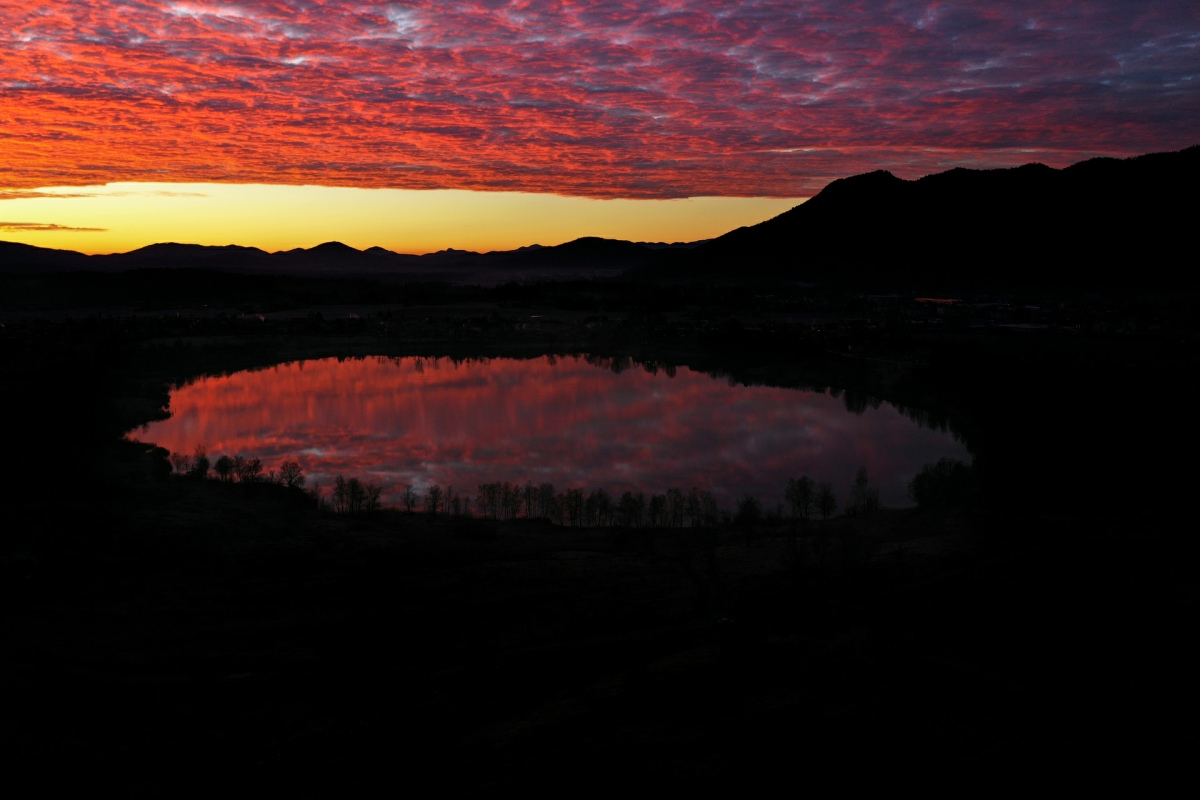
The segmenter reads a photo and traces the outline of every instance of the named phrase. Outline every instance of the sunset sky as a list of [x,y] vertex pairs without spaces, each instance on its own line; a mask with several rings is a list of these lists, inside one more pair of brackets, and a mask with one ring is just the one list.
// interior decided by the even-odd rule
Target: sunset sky
[[579,2],[300,0],[209,2],[0,0],[0,239],[93,252],[121,251],[157,241],[253,245],[275,250],[332,240],[415,253],[451,247],[485,250],[555,243],[586,235],[665,241],[705,238],[780,213],[839,177],[883,167],[907,179],[956,166],[997,167],[1036,161],[1059,167],[1088,157],[1180,149],[1200,142],[1200,3],[1190,0],[1151,2],[935,2],[583,0]]

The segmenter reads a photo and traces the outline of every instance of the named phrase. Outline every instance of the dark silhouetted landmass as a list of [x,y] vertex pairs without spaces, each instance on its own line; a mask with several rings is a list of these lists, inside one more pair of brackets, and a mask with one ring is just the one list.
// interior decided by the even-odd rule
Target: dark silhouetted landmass
[[1151,154],[1128,159],[1096,158],[1060,170],[1034,163],[1011,169],[980,170],[956,169],[909,181],[882,170],[833,181],[813,199],[765,222],[731,231],[716,239],[690,243],[639,243],[588,236],[555,246],[531,245],[514,250],[479,253],[452,248],[425,255],[405,255],[374,246],[363,251],[338,242],[272,253],[250,247],[156,244],[127,253],[95,256],[0,242],[0,272],[21,274],[76,271],[125,271],[135,269],[202,269],[236,273],[314,277],[371,278],[392,281],[496,285],[510,281],[582,280],[626,277],[636,281],[779,282],[932,290],[1064,287],[1075,289],[1192,287],[1195,280],[1177,255],[1189,250],[1191,225],[1198,211],[1193,188],[1200,180],[1200,145],[1179,152]]
[[660,253],[694,247],[693,243],[638,243],[594,237],[586,237],[555,246],[531,245],[514,250],[481,253],[451,248],[422,256],[396,253],[377,246],[362,251],[339,242],[328,242],[312,247],[269,253],[258,248],[233,245],[213,246],[171,243],[155,244],[125,253],[89,256],[73,251],[49,249],[0,241],[0,272],[38,275],[60,272],[120,272],[152,269],[189,270],[212,270],[229,273],[305,277],[369,278],[407,282],[436,281],[493,285],[513,280],[547,280],[607,278],[660,259]]
[[1127,159],[1097,158],[1059,170],[1035,163],[1012,169],[979,170],[955,169],[908,182],[882,170],[834,181],[811,200],[761,224],[737,229],[659,264],[645,266],[634,274],[645,279],[741,281],[749,279],[901,287],[924,286],[975,288],[1023,285],[1086,287],[1192,285],[1195,277],[1178,256],[1192,248],[1192,228],[1198,212],[1194,189],[1200,176],[1200,145],[1183,151],[1148,155]]

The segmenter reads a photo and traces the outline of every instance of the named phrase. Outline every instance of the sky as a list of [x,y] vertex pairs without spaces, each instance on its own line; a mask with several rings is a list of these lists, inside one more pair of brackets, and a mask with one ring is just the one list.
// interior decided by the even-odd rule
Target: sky
[[1200,142],[1200,4],[1193,0],[1013,2],[618,0],[494,0],[163,2],[152,0],[0,2],[0,239],[104,253],[165,240],[285,248],[331,240],[417,253],[450,247],[496,249],[596,235],[663,242],[704,238],[781,213],[840,177],[881,168],[910,179],[953,167],[1003,167],[1038,161],[1058,168],[1086,158],[1180,149]]

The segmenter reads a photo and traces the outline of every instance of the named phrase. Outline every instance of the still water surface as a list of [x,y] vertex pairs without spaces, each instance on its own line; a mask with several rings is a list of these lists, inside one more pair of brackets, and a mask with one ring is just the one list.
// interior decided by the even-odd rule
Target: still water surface
[[272,368],[198,380],[171,392],[171,419],[147,425],[136,437],[184,454],[205,445],[212,460],[223,454],[261,458],[265,470],[277,469],[284,459],[299,460],[309,478],[329,487],[335,475],[355,476],[384,487],[383,502],[398,506],[403,486],[453,485],[458,494],[474,495],[479,484],[493,481],[552,482],[555,487],[660,492],[669,487],[710,489],[727,509],[743,494],[754,494],[769,508],[782,501],[787,478],[805,475],[832,484],[843,506],[857,469],[864,465],[885,506],[907,506],[906,485],[922,466],[946,455],[970,462],[969,452],[947,432],[919,426],[887,403],[853,414],[843,400],[825,393],[759,386],[732,386],[725,380],[682,368],[669,373],[635,364],[625,369],[594,365],[583,357],[456,361],[421,358],[327,359],[280,364]]

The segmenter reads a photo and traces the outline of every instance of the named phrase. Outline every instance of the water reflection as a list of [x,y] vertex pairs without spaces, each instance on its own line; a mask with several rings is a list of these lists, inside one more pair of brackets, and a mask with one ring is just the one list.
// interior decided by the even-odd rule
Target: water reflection
[[330,359],[282,364],[272,368],[200,380],[172,392],[170,419],[150,425],[137,437],[186,454],[202,443],[211,455],[236,454],[258,457],[271,469],[286,458],[298,460],[310,476],[328,487],[334,475],[358,476],[384,487],[384,503],[397,504],[404,486],[453,485],[460,494],[474,494],[479,484],[496,480],[550,482],[557,486],[660,492],[669,487],[711,489],[725,508],[747,492],[761,498],[768,508],[781,501],[786,478],[805,474],[832,483],[843,503],[857,468],[865,465],[886,506],[907,506],[906,484],[922,465],[946,456],[971,460],[964,447],[944,432],[922,428],[885,403],[850,414],[843,401],[827,394],[768,387],[732,386],[723,380],[682,368],[666,373],[619,361],[602,370],[579,357],[544,357],[530,360],[498,359],[458,362],[447,359],[396,358]]

